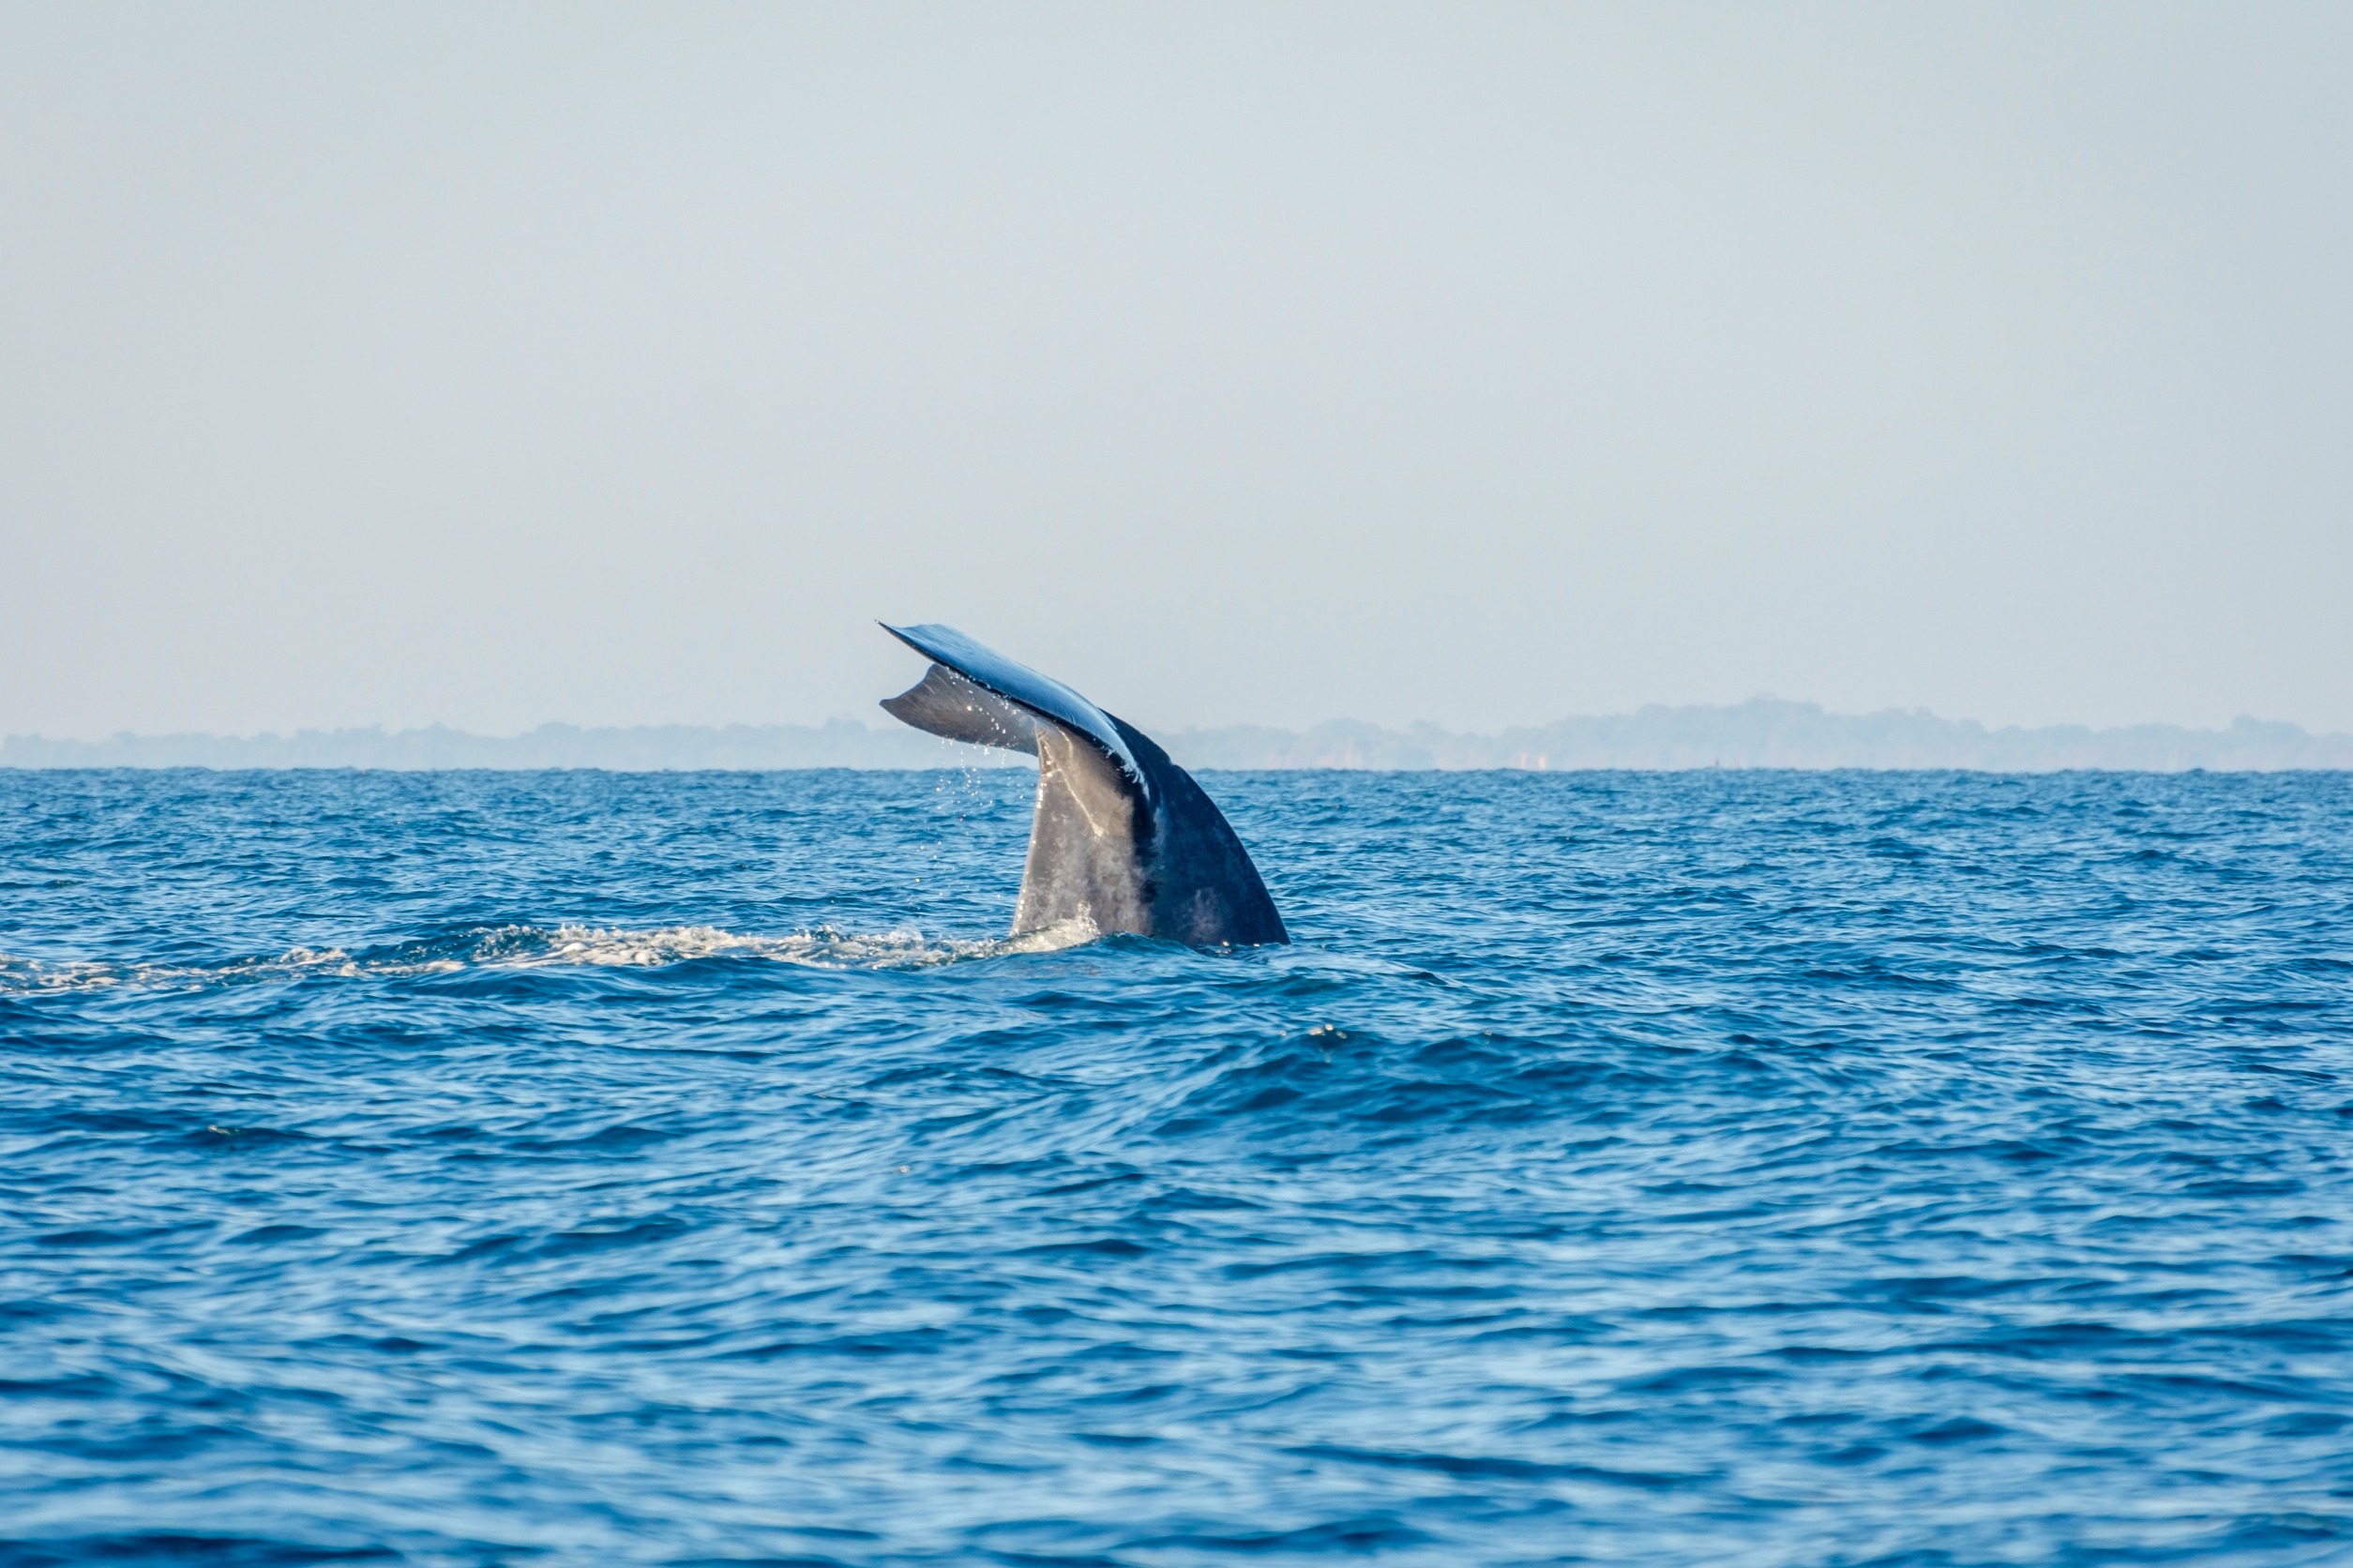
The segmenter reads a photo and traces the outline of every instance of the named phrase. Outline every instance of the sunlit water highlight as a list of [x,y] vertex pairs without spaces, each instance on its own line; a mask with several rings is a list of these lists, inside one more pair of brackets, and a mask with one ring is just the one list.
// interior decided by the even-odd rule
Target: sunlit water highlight
[[2346,776],[1211,775],[1299,939],[1290,949],[1204,953],[1077,930],[1005,940],[1028,810],[1018,773],[699,775],[0,774],[0,1561],[520,1561],[1714,1563],[2322,1562],[2353,1558],[2353,788]]

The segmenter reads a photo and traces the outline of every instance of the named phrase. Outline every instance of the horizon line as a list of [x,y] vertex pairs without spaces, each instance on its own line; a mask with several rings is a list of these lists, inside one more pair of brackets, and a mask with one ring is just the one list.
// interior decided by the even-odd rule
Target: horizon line
[[[1244,732],[1304,737],[1335,730],[1372,731],[1401,736],[1434,734],[1469,740],[1491,740],[1568,725],[1621,722],[1657,716],[1729,715],[1773,708],[1840,722],[1925,722],[1993,736],[2066,732],[2103,736],[2156,731],[2215,738],[2253,729],[2320,741],[2353,740],[2353,731],[2314,729],[2294,720],[2262,718],[2243,711],[2224,725],[2201,725],[2167,719],[2016,721],[1995,723],[1973,717],[1948,718],[1925,705],[1840,711],[1810,699],[1789,699],[1764,692],[1735,702],[1646,702],[1635,708],[1569,715],[1481,730],[1456,730],[1426,717],[1394,724],[1340,715],[1304,727],[1249,721],[1169,726],[1160,732],[1180,735],[1225,735]],[[898,725],[875,723],[854,714],[837,714],[821,720],[744,719],[716,721],[653,720],[599,723],[552,717],[514,731],[470,731],[444,720],[393,727],[383,721],[234,731],[117,729],[97,737],[11,731],[0,735],[0,746],[17,743],[88,746],[131,742],[193,741],[241,744],[315,738],[444,736],[493,743],[523,741],[553,731],[583,735],[673,732],[792,731],[813,733],[852,730],[880,736],[906,733]]]
[[[1975,719],[1946,719],[1923,707],[1836,715],[1817,702],[1759,696],[1736,704],[1649,704],[1631,713],[1568,717],[1486,733],[1456,731],[1425,719],[1397,729],[1355,719],[1330,719],[1304,731],[1251,723],[1164,730],[1161,742],[1185,768],[1410,771],[1763,768],[2044,772],[2080,769],[2137,772],[2353,770],[2353,735],[2240,716],[2225,729],[2196,729],[2166,722],[1990,727]],[[883,769],[1029,765],[1025,755],[958,745],[913,731],[837,716],[822,723],[581,725],[554,719],[511,736],[484,735],[439,724],[391,731],[380,725],[232,736],[202,731],[143,735],[127,730],[95,742],[12,734],[0,741],[0,768],[381,768],[392,770],[600,768],[614,771],[776,770],[835,767]]]

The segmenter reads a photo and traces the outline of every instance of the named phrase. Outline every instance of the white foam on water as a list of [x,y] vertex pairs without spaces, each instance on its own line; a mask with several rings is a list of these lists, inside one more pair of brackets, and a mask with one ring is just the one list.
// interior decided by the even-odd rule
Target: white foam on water
[[53,962],[0,955],[0,996],[25,996],[114,989],[192,990],[225,985],[321,977],[404,977],[456,972],[471,969],[654,968],[716,957],[745,957],[829,969],[909,970],[997,957],[1056,951],[1094,942],[1100,934],[1092,922],[1079,918],[1023,935],[987,940],[928,939],[910,928],[867,935],[823,927],[780,935],[744,934],[710,926],[678,926],[644,930],[570,925],[549,927],[508,926],[356,956],[339,948],[294,947],[274,958],[249,958],[218,965]]
[[1092,922],[1081,919],[1019,936],[987,940],[927,939],[912,928],[871,934],[848,933],[826,927],[777,936],[747,935],[707,926],[671,927],[646,931],[564,925],[550,932],[514,927],[487,940],[475,961],[486,966],[536,968],[576,965],[651,967],[716,957],[746,957],[822,967],[887,969],[919,967],[1020,953],[1050,952],[1094,941],[1099,935]]
[[340,950],[296,947],[277,957],[241,959],[219,965],[133,964],[77,960],[52,962],[0,954],[0,995],[29,995],[115,989],[188,989],[254,980],[292,979],[313,973],[360,973],[350,956]]

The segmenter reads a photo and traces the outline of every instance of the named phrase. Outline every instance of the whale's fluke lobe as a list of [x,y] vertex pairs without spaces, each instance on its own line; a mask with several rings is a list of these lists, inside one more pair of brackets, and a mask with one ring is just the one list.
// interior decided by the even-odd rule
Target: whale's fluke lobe
[[1288,933],[1249,856],[1223,816],[1195,780],[1149,738],[1061,683],[1029,670],[945,626],[887,626],[883,628],[933,661],[920,683],[881,706],[910,726],[957,741],[1025,752],[1039,758],[1039,782],[1030,846],[1013,927],[1016,935],[1083,918],[1104,932],[1128,932],[1200,944],[1286,943]]

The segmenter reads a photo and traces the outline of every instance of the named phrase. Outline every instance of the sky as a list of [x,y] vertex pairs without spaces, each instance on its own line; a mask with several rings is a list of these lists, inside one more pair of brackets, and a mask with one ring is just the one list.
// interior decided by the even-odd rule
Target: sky
[[807,722],[860,715],[921,672],[874,620],[950,622],[1149,728],[1356,719],[1473,729],[1770,693],[1851,712],[1910,706],[1993,723],[2278,720],[2353,731],[2353,6],[1673,6],[56,5],[0,3],[0,731],[61,736],[351,726]]

